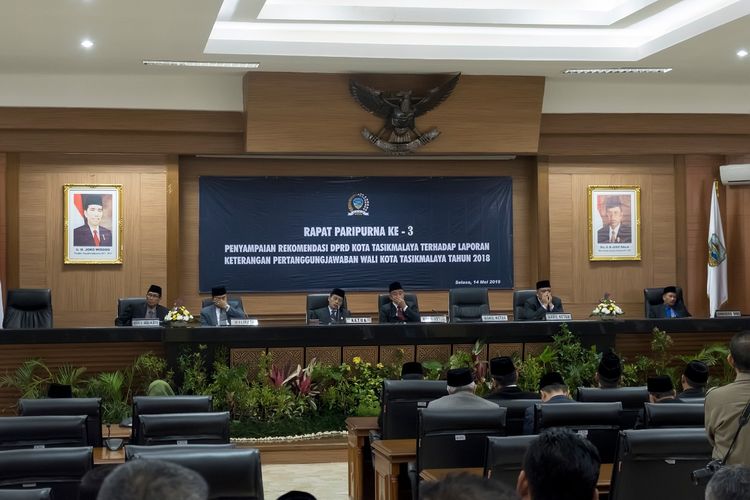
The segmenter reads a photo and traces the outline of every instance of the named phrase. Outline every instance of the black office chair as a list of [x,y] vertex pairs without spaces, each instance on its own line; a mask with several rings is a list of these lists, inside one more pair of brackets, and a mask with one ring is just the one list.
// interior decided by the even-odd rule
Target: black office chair
[[86,415],[53,415],[51,416],[38,416],[4,417],[0,418],[0,450],[9,450],[42,447],[46,448],[53,447],[79,447],[86,446],[88,442],[86,423],[87,419]]
[[482,316],[490,313],[489,305],[488,290],[485,288],[459,288],[459,289],[449,289],[449,313],[451,322],[474,322],[481,321]]
[[704,467],[711,460],[712,447],[708,440],[705,429],[657,429],[625,430],[620,433],[616,460],[614,464],[610,492],[610,500],[637,500],[661,498],[665,499],[696,500],[703,500],[705,495],[705,485],[697,486],[690,481],[691,471]]
[[522,468],[524,455],[529,446],[537,437],[537,435],[488,437],[486,456],[484,466],[484,477],[502,482],[511,487],[515,488],[518,476]]
[[[663,294],[664,287],[658,288],[644,288],[644,318],[651,318],[651,306],[656,306],[663,303]],[[676,287],[677,296],[676,304],[684,304],[683,299],[683,292],[681,287]]]
[[540,403],[540,399],[535,399],[494,400],[490,400],[506,410],[506,435],[511,436],[522,435],[526,410],[530,407],[534,407],[535,404]]
[[[404,299],[406,303],[409,307],[414,307],[418,308],[418,300],[416,294],[410,293],[404,293]],[[388,294],[378,294],[378,312],[385,305],[391,302],[390,295]]]
[[[328,306],[328,298],[331,293],[315,293],[306,295],[306,323],[309,323],[309,319],[312,313],[316,309],[322,308]],[[348,310],[347,300],[345,296],[341,307]]]
[[693,427],[704,428],[705,420],[705,408],[703,404],[655,403],[646,403],[644,406],[644,424],[645,428],[691,428]]
[[144,297],[130,297],[126,298],[118,298],[117,305],[117,316],[114,321],[114,326],[125,326],[124,315],[126,310],[131,306],[142,304],[145,304],[146,301]]
[[34,488],[32,489],[0,489],[0,500],[51,500],[51,488]]
[[229,427],[230,421],[229,412],[214,412],[210,413],[181,413],[159,414],[141,414],[139,418],[139,425],[134,444],[141,445],[186,444],[224,444],[229,443]]
[[253,448],[237,448],[235,449],[219,449],[198,451],[194,450],[181,450],[175,449],[168,451],[141,453],[135,455],[134,459],[161,460],[175,463],[198,472],[205,480],[209,487],[209,499],[233,499],[264,500],[260,452]]
[[51,293],[50,289],[12,289],[7,292],[6,309],[3,324],[4,328],[9,329],[32,328],[53,328],[53,318],[51,298]]
[[598,449],[600,457],[602,463],[610,463],[614,460],[617,443],[622,407],[621,402],[599,403],[572,403],[546,404],[536,403],[535,408],[535,431],[540,432],[545,429],[553,427],[565,427],[584,435]]
[[232,442],[227,444],[178,444],[156,445],[146,446],[148,445],[125,445],[125,460],[128,461],[132,459],[137,455],[168,452],[194,452],[211,451],[231,449],[236,448]]
[[[227,299],[228,304],[232,307],[236,308],[245,313],[243,302],[241,297],[234,297],[228,294]],[[201,308],[206,307],[213,304],[213,299],[211,297],[202,299]]]
[[429,402],[444,396],[448,394],[446,381],[420,380],[384,380],[382,394],[382,410],[381,439],[395,439],[416,438],[418,430],[418,410],[427,407]]
[[614,402],[618,401],[622,403],[621,426],[622,429],[630,429],[634,428],[637,418],[645,403],[649,401],[649,396],[647,387],[643,386],[635,387],[609,388],[603,389],[597,388],[579,387],[577,390],[577,395],[576,399],[581,402]]
[[529,299],[536,296],[536,290],[532,289],[526,289],[524,290],[516,290],[513,292],[514,320],[525,320],[524,309],[525,302]]
[[44,399],[22,399],[18,400],[19,415],[24,416],[67,415],[87,415],[86,422],[88,445],[96,447],[103,447],[102,440],[101,398],[48,398]]
[[132,432],[133,444],[138,444],[138,430],[140,426],[140,415],[151,414],[186,413],[203,413],[212,411],[212,396],[182,396],[137,396],[133,398],[132,413]]
[[93,468],[93,449],[89,447],[73,447],[71,448],[49,448],[0,451],[0,490],[12,489],[31,488],[37,489],[50,488],[52,492],[51,497],[55,499],[77,499],[80,481],[84,474]]

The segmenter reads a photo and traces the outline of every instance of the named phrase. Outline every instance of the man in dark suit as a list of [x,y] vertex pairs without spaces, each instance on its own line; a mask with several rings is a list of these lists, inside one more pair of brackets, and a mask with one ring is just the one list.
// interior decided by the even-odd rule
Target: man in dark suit
[[490,360],[490,370],[493,380],[493,391],[489,394],[485,396],[485,399],[492,400],[527,399],[539,399],[539,394],[532,392],[527,392],[520,389],[517,385],[518,373],[511,358],[507,356],[495,357]]
[[421,319],[417,304],[409,303],[405,302],[405,293],[402,286],[399,282],[394,282],[389,285],[389,293],[391,301],[380,308],[379,315],[379,323],[392,323],[415,322],[419,322]]
[[615,196],[615,200],[607,203],[606,210],[607,222],[602,228],[598,230],[597,237],[598,243],[632,243],[631,227],[627,224],[623,224],[623,217],[622,208],[618,198]]
[[162,287],[152,284],[149,288],[146,295],[145,302],[134,304],[130,304],[125,310],[120,318],[119,323],[123,326],[132,326],[132,320],[135,318],[157,319],[162,322],[165,316],[168,312],[167,308],[159,304],[162,294]]
[[691,315],[682,302],[677,302],[677,290],[675,286],[668,286],[663,289],[663,296],[662,294],[663,303],[656,305],[650,307],[650,318],[677,318],[690,317]]
[[622,371],[621,359],[612,351],[608,351],[603,354],[597,369],[595,376],[595,380],[599,388],[610,389],[619,388],[621,383]]
[[212,288],[212,304],[201,309],[200,320],[202,326],[228,326],[232,318],[242,319],[246,317],[244,312],[238,308],[231,306],[227,300],[227,292],[225,287],[221,286]]
[[[671,378],[666,375],[660,375],[647,378],[647,389],[649,393],[649,403],[667,404],[676,403],[683,403],[683,401],[677,398]],[[645,427],[645,410],[641,409],[635,423],[635,429],[641,429]]]
[[704,398],[706,394],[706,386],[709,374],[708,366],[704,362],[697,360],[692,360],[686,366],[681,378],[682,392],[677,395],[677,398],[684,400],[689,403],[691,398]]
[[350,317],[350,313],[343,305],[345,294],[344,290],[335,287],[330,293],[328,299],[328,305],[311,311],[309,315],[309,319],[318,320],[320,324],[324,325],[341,323],[345,322],[345,318]]
[[[542,404],[574,403],[569,397],[569,390],[561,374],[556,372],[549,372],[542,376],[540,380],[540,396]],[[523,434],[529,435],[534,433],[534,428],[535,408],[533,406],[526,409],[524,419]]]
[[83,194],[82,199],[84,211],[85,224],[74,229],[73,236],[73,246],[112,246],[112,234],[110,230],[100,225],[103,215],[102,195]]
[[524,304],[524,317],[519,319],[532,320],[543,320],[548,312],[559,313],[564,312],[561,300],[557,297],[553,297],[551,293],[551,286],[549,280],[541,280],[536,283],[537,296],[529,298]]

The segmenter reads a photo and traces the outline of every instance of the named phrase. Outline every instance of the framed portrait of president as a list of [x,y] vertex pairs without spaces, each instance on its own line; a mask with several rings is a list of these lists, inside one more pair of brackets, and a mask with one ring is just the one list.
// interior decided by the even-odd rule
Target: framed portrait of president
[[633,185],[588,185],[588,219],[589,261],[641,260],[640,229],[640,187]]
[[119,264],[123,263],[122,220],[122,185],[105,184],[92,185],[64,184],[64,221],[63,225],[64,237],[64,264]]

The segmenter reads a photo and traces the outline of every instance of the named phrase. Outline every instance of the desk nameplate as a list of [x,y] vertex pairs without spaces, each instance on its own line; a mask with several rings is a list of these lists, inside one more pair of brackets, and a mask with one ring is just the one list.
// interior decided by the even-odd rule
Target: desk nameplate
[[734,310],[730,310],[720,311],[716,310],[714,318],[736,318],[741,317],[741,311]]
[[230,318],[230,326],[259,326],[259,321],[255,318]]
[[568,321],[572,320],[572,314],[568,313],[547,313],[545,317],[546,322],[547,321]]
[[161,325],[159,319],[143,318],[133,318],[132,321],[132,327],[160,327]]
[[508,315],[504,314],[491,314],[489,315],[482,315],[481,319],[483,323],[484,322],[507,322],[508,320]]
[[447,315],[422,315],[420,319],[421,323],[448,323]]
[[372,318],[370,317],[349,317],[345,318],[345,323],[348,324],[371,324],[372,322]]

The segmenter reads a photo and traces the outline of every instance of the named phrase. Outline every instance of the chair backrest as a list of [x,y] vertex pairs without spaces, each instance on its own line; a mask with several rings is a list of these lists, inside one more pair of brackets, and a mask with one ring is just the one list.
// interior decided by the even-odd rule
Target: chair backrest
[[50,289],[12,289],[7,292],[6,309],[3,322],[3,327],[9,329],[22,328],[53,328],[53,319],[51,297],[51,293]]
[[588,438],[598,449],[602,463],[612,463],[616,450],[622,407],[621,402],[595,403],[572,403],[545,404],[539,403],[535,404],[535,430],[539,432],[547,428],[556,427],[565,427],[573,430]]
[[87,415],[48,415],[46,416],[34,416],[4,417],[0,418],[0,450],[7,450],[40,447],[75,447],[86,446],[88,442],[86,425]]
[[532,297],[536,296],[536,290],[532,289],[526,289],[522,290],[514,290],[513,294],[514,320],[525,319],[524,314],[524,305],[527,300]]
[[140,453],[135,455],[135,459],[161,460],[175,463],[198,472],[206,481],[209,487],[209,499],[264,499],[260,455],[259,450],[252,448],[237,448],[235,449],[219,449],[198,451],[192,450],[175,450],[152,453]]
[[229,443],[229,426],[230,418],[228,412],[213,412],[211,413],[181,413],[159,414],[141,414],[137,438],[134,444],[145,445],[170,444],[216,444]]
[[643,404],[649,401],[647,386],[638,386],[636,387],[608,388],[604,389],[597,388],[579,387],[577,391],[577,400],[581,402],[614,402],[618,401],[622,403],[621,426],[622,429],[629,429],[634,427],[638,416],[640,412],[643,408]]
[[72,448],[57,448],[31,449],[0,451],[0,489],[36,488],[35,489],[51,488],[53,499],[77,499],[81,477],[93,468],[93,451],[91,447],[74,447]]
[[32,489],[0,489],[0,500],[51,500],[51,488],[34,488]]
[[[228,294],[227,299],[228,304],[232,307],[236,308],[245,313],[243,302],[241,297],[234,297]],[[202,307],[207,307],[213,303],[213,299],[210,297],[202,299]]]
[[203,413],[212,411],[212,396],[137,396],[133,398],[132,413],[132,431],[134,444],[137,444],[138,438],[139,421],[140,415],[149,414],[188,413]]
[[[664,287],[657,288],[654,287],[650,288],[644,288],[644,318],[651,318],[651,306],[655,306],[663,303],[663,291]],[[681,287],[676,287],[677,297],[676,304],[683,304],[683,293]]]
[[[408,306],[413,307],[418,307],[418,302],[417,295],[413,293],[404,293],[404,299]],[[391,302],[390,295],[382,293],[378,295],[378,311],[385,305]]]
[[449,290],[449,313],[451,322],[466,322],[481,321],[481,316],[490,313],[489,305],[488,290],[485,288],[460,288]]
[[488,439],[484,469],[484,477],[502,482],[511,487],[515,487],[518,476],[522,468],[523,460],[526,451],[533,440],[538,437],[535,435],[520,435],[513,436],[488,437]]
[[117,303],[117,316],[114,321],[114,326],[126,326],[123,317],[127,309],[132,305],[145,304],[146,301],[144,297],[129,297],[127,298],[118,298]]
[[125,446],[125,461],[133,459],[136,455],[152,453],[173,452],[195,452],[234,449],[235,445],[232,443],[227,444],[182,444],[154,445],[150,446],[144,445],[133,445],[129,444]]
[[705,408],[703,404],[659,403],[646,403],[644,406],[644,423],[646,428],[675,428],[696,427],[703,428],[705,421]]
[[500,407],[506,408],[506,435],[511,436],[522,435],[526,411],[530,407],[534,407],[535,404],[540,403],[540,399],[517,399],[513,400],[490,400],[495,403]]
[[488,436],[504,436],[506,409],[501,407],[474,410],[429,408],[419,410],[417,453],[417,468],[420,473],[423,469],[444,468],[483,467],[485,458]]
[[18,400],[19,415],[24,416],[63,415],[87,415],[86,425],[88,440],[87,444],[91,446],[98,447],[102,447],[102,439],[101,398],[48,398],[44,399],[22,399]]
[[610,492],[610,500],[639,500],[647,498],[678,498],[682,500],[704,500],[705,486],[695,486],[690,479],[690,472],[703,467],[711,460],[712,448],[704,429],[685,429],[657,429],[625,430],[620,433],[617,456],[614,464]]
[[420,380],[383,380],[382,405],[383,412],[381,433],[382,439],[394,439],[417,438],[418,409],[426,408],[429,402],[444,396],[448,394],[446,381]]

